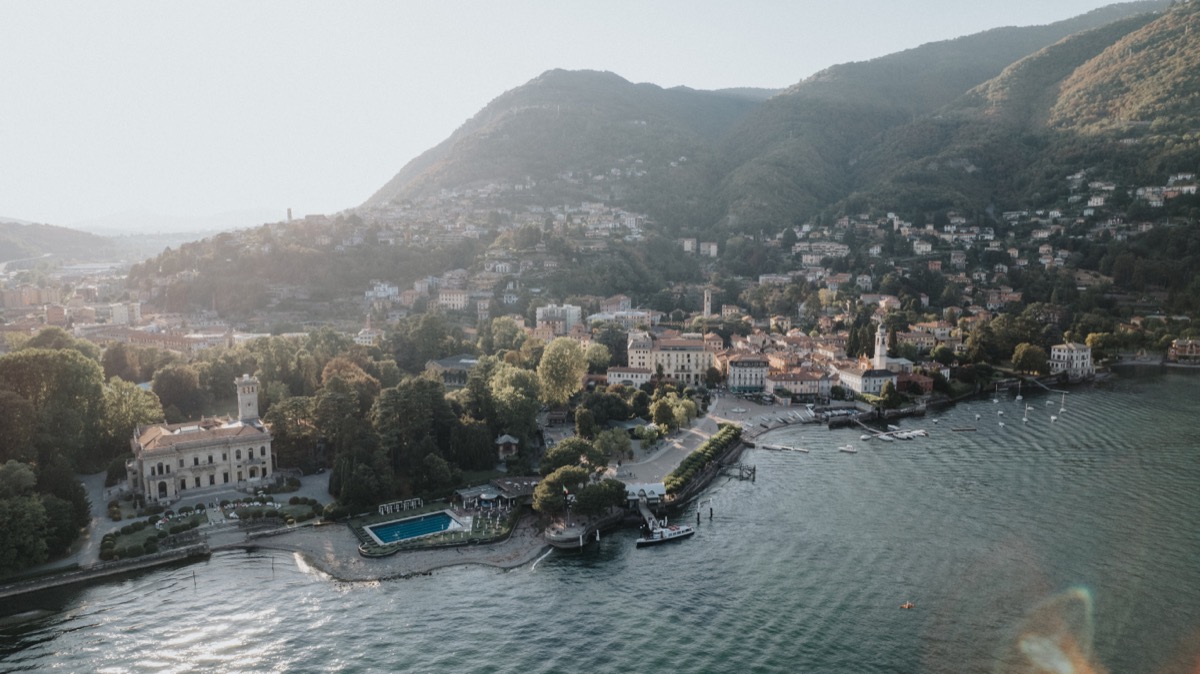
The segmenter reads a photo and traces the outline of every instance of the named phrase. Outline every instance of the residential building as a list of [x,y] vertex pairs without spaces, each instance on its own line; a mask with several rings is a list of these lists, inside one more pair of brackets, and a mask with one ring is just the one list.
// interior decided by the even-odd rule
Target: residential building
[[1200,363],[1200,340],[1194,339],[1180,339],[1173,340],[1168,350],[1167,360],[1180,363]]
[[1075,343],[1066,343],[1052,346],[1049,365],[1051,375],[1066,372],[1071,379],[1091,377],[1096,373],[1092,358],[1091,348],[1085,344]]
[[769,361],[767,357],[760,354],[740,353],[730,357],[727,362],[726,386],[733,392],[741,393],[760,392],[764,390],[765,383],[769,370]]

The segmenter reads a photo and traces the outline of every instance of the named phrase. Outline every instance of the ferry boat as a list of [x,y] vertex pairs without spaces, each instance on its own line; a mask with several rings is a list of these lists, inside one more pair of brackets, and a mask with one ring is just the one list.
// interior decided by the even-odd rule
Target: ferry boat
[[636,540],[636,547],[644,547],[689,537],[695,533],[695,529],[691,526],[686,524],[672,524],[664,527],[658,527],[649,532]]

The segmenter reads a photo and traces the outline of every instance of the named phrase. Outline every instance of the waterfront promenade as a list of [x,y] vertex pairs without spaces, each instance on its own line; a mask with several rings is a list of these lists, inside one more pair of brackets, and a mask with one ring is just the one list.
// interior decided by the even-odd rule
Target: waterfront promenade
[[[220,509],[212,509],[209,524],[199,530],[203,543],[213,550],[252,548],[270,549],[301,554],[313,567],[339,580],[352,581],[375,580],[425,574],[442,567],[474,564],[503,569],[514,568],[531,562],[546,548],[547,540],[536,527],[536,517],[530,514],[521,520],[510,537],[499,543],[445,549],[408,551],[380,559],[366,559],[358,554],[358,540],[345,525],[301,526],[269,536],[249,537],[245,531],[222,520]],[[663,481],[683,460],[716,432],[720,423],[728,422],[746,424],[760,415],[776,412],[783,408],[759,405],[727,394],[713,397],[707,414],[668,437],[652,450],[637,450],[634,460],[610,468],[607,474],[631,482],[654,483]],[[104,473],[81,478],[94,505],[94,515],[86,533],[67,556],[37,567],[34,573],[77,568],[86,570],[99,565],[99,544],[104,535],[129,522],[113,522],[103,515],[103,505],[113,497],[104,487]],[[328,474],[304,476],[300,491],[275,496],[285,500],[294,495],[328,501]],[[195,500],[207,502],[246,496],[239,492],[197,494]],[[576,525],[580,534],[589,523],[583,522]]]

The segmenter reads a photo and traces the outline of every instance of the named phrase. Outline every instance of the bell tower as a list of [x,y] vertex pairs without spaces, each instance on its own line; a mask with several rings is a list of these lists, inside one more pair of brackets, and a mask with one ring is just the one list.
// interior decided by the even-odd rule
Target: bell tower
[[234,380],[237,391],[239,419],[244,422],[256,421],[259,417],[258,408],[258,395],[259,381],[254,377],[248,374],[243,374],[242,378]]
[[875,337],[874,355],[872,361],[872,365],[873,369],[882,370],[886,370],[888,365],[887,348],[887,332],[883,321],[881,319]]

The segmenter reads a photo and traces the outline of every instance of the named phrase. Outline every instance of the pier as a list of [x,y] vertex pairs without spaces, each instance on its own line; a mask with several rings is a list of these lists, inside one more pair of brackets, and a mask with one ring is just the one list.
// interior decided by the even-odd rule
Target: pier
[[724,464],[720,466],[719,471],[722,474],[730,475],[742,480],[749,480],[753,482],[756,480],[756,466],[739,463],[733,463],[729,464]]
[[211,552],[207,544],[201,543],[196,545],[131,559],[101,563],[91,567],[74,572],[52,575],[41,578],[0,586],[0,599],[6,599],[43,590],[79,584],[115,575],[138,571],[200,558],[208,558]]

